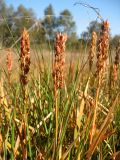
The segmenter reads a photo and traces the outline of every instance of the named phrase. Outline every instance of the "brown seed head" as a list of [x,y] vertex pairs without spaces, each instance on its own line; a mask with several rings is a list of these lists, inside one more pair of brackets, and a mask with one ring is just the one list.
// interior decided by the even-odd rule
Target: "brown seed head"
[[97,62],[97,72],[99,76],[102,76],[103,71],[105,70],[105,66],[108,55],[109,43],[109,25],[108,21],[104,21],[101,28],[100,39],[99,37],[98,47]]
[[94,56],[96,55],[96,48],[97,36],[96,32],[92,32],[92,36],[90,49],[89,56],[89,66],[90,70],[91,70],[93,63]]
[[114,62],[113,67],[113,76],[115,82],[117,79],[117,72],[119,64],[119,60],[120,50],[120,41],[119,41],[117,46],[116,49],[116,53]]
[[64,84],[64,71],[65,57],[64,53],[65,49],[65,43],[67,39],[67,35],[66,34],[58,33],[56,34],[55,49],[55,56],[53,70],[54,87],[56,89],[62,88]]
[[29,35],[26,29],[24,29],[22,34],[21,43],[21,51],[20,58],[21,66],[20,64],[21,69],[21,73],[20,80],[23,85],[26,85],[28,81],[27,80],[27,76],[30,69],[30,46]]

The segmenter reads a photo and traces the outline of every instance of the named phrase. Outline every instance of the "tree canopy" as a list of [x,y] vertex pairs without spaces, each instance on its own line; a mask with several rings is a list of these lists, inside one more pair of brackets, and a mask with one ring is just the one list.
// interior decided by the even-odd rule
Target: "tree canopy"
[[61,12],[59,17],[58,18],[58,30],[63,30],[61,31],[66,32],[70,37],[71,35],[75,30],[75,20],[74,22],[73,17],[70,11],[66,9]]
[[[1,42],[3,45],[7,45],[7,46],[13,43],[13,37],[15,41],[16,40],[20,37],[21,31],[22,31],[24,27],[28,29],[32,28],[32,30],[30,32],[33,41],[37,43],[43,42],[46,40],[53,40],[54,38],[55,32],[61,31],[59,32],[66,32],[71,38],[75,30],[75,22],[73,19],[72,13],[68,10],[66,9],[60,12],[59,16],[57,18],[55,15],[54,9],[52,5],[50,4],[45,8],[44,13],[44,17],[41,19],[37,19],[37,18],[33,10],[31,9],[27,9],[25,6],[21,5],[15,10],[13,7],[14,6],[7,6],[4,0],[1,0],[0,3],[0,14],[1,18],[0,25],[0,36]],[[36,24],[38,25],[36,26],[33,25],[37,22],[40,22]],[[34,26],[33,28],[31,27]],[[12,32],[12,36],[11,34]]]

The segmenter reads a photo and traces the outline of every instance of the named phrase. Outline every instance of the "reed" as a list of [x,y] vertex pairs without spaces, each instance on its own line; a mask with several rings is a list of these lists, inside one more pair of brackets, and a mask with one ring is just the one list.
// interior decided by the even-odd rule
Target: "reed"
[[109,47],[109,22],[107,21],[103,21],[101,28],[100,37],[99,36],[98,46],[97,61],[96,65],[97,67],[97,73],[96,71],[97,77],[97,86],[96,91],[95,106],[94,110],[93,121],[91,133],[90,140],[90,145],[92,144],[94,133],[95,135],[96,124],[96,120],[97,112],[98,104],[100,89],[102,81],[102,79],[104,75],[106,67],[107,60]]

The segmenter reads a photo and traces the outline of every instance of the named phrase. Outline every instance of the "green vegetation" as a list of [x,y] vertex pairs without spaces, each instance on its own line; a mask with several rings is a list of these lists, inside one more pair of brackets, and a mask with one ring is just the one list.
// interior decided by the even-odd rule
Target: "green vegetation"
[[[120,120],[119,116],[120,112],[120,79],[119,75],[120,71],[119,59],[120,51],[120,47],[119,36],[114,37],[114,45],[110,39],[109,26],[108,20],[100,23],[92,21],[80,40],[74,31],[75,23],[71,14],[68,10],[61,11],[59,18],[55,18],[52,6],[50,4],[45,10],[45,17],[39,21],[38,25],[32,28],[36,19],[34,12],[20,5],[15,12],[13,7],[6,7],[4,1],[0,1],[0,10],[4,23],[0,23],[1,46],[0,55],[1,59],[0,64],[0,159],[7,160],[21,159],[28,160],[76,160],[102,160],[119,159],[120,151],[120,140],[119,136],[120,132]],[[77,52],[76,54],[70,52],[75,48]],[[67,34],[60,33],[54,34],[62,30]],[[14,15],[19,16],[16,19]],[[7,57],[2,56],[7,54]],[[24,18],[26,15],[28,19]],[[11,38],[5,38],[11,36]]]

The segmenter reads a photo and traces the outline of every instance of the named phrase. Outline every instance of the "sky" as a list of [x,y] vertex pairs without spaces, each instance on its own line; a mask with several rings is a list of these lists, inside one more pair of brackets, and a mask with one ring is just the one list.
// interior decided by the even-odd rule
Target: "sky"
[[119,34],[120,36],[120,0],[85,0],[87,1],[81,0],[83,1],[79,0],[6,0],[7,5],[12,5],[16,8],[21,4],[25,6],[27,8],[32,8],[34,11],[37,17],[42,18],[44,14],[44,9],[50,4],[52,4],[53,8],[54,8],[55,16],[58,16],[60,12],[64,10],[64,9],[68,9],[72,13],[74,20],[76,23],[76,29],[79,36],[83,31],[85,31],[87,26],[88,26],[91,21],[96,20],[97,16],[95,12],[92,9],[84,7],[80,5],[74,5],[74,3],[79,2],[87,3],[88,4],[96,8],[99,8],[101,16],[105,19],[103,20],[108,20],[110,24],[110,27],[112,36]]

